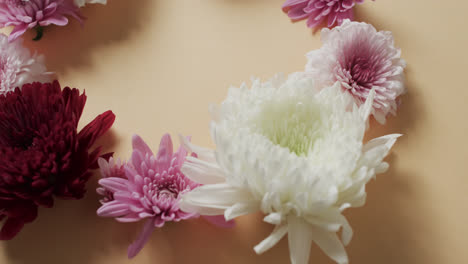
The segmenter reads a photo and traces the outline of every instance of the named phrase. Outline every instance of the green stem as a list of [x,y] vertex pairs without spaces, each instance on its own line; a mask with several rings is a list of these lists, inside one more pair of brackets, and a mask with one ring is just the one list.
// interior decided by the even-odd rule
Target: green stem
[[32,39],[34,40],[32,41],[38,41],[43,37],[44,29],[42,26],[37,26],[36,28],[35,26],[36,33],[36,37]]

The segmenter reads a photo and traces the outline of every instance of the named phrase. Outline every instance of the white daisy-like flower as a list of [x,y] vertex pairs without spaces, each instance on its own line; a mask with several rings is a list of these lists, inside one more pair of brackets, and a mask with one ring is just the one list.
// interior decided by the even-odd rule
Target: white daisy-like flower
[[37,81],[38,82],[48,82],[52,80],[54,74],[47,72],[44,63],[44,56],[35,54],[31,55],[30,51],[22,45],[22,39],[18,39],[12,42],[8,42],[8,37],[0,33],[0,95],[4,94],[15,89],[16,87],[20,87],[24,84]]
[[308,61],[305,72],[317,81],[319,86],[327,87],[338,81],[344,90],[350,93],[358,105],[364,103],[371,90],[375,90],[375,96],[373,104],[372,114],[378,122],[384,124],[388,114],[396,115],[399,102],[397,98],[406,91],[404,83],[404,70],[406,63],[401,57],[401,50],[395,47],[392,33],[387,31],[378,31],[370,24],[345,20],[343,24],[332,29],[322,29],[321,36],[323,46],[319,49],[307,53]]
[[79,7],[82,7],[86,5],[87,4],[101,4],[105,5],[107,4],[107,0],[74,0],[75,5]]
[[291,262],[295,264],[308,264],[311,243],[315,242],[325,253],[338,263],[348,263],[347,254],[336,233],[342,227],[342,243],[348,244],[352,236],[352,230],[342,213],[345,208],[363,206],[366,196],[365,185],[374,176],[387,170],[388,164],[383,159],[400,135],[396,134],[379,137],[363,145],[366,124],[373,102],[373,91],[364,105],[357,107],[348,93],[343,93],[339,84],[317,91],[312,80],[296,73],[287,78],[277,77],[265,83],[255,80],[250,90],[246,85],[230,89],[227,97],[219,109],[212,110],[211,134],[217,150],[211,150],[196,146],[182,138],[185,147],[195,153],[197,157],[188,157],[182,168],[183,173],[191,179],[204,185],[183,196],[181,205],[183,210],[208,215],[224,214],[226,219],[231,219],[261,210],[266,216],[263,221],[276,225],[272,234],[254,248],[259,255],[269,249],[288,233]]

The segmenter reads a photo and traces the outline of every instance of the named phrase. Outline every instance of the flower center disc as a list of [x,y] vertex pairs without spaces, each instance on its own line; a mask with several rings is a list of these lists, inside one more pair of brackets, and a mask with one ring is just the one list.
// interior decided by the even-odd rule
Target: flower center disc
[[294,153],[298,156],[307,156],[317,139],[322,135],[321,130],[321,124],[320,111],[314,105],[303,103],[299,100],[290,99],[286,101],[277,103],[267,103],[262,109],[254,121],[255,132],[259,133],[267,138],[274,144],[289,149],[290,153]]

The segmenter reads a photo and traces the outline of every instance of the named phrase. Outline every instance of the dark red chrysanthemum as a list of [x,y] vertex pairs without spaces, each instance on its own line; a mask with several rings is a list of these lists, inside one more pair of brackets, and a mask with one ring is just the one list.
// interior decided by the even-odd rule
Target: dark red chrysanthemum
[[11,239],[21,230],[25,223],[33,221],[37,216],[38,206],[53,207],[53,196],[65,199],[81,199],[85,192],[85,185],[92,173],[88,170],[97,168],[97,160],[100,156],[101,146],[91,151],[92,144],[111,127],[115,118],[114,114],[110,111],[101,114],[79,132],[77,128],[86,100],[86,94],[80,94],[79,90],[67,87],[62,90],[59,83],[56,81],[52,83],[38,83],[26,84],[21,88],[0,96],[0,220],[7,218],[3,227],[0,231],[0,240],[6,240]]

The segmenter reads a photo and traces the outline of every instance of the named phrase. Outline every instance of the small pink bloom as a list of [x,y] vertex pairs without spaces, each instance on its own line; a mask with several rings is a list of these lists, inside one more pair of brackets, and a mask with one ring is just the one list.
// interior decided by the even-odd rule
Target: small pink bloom
[[[180,195],[200,186],[183,175],[180,169],[186,158],[187,152],[182,146],[173,154],[173,147],[171,138],[167,133],[161,140],[158,152],[155,156],[146,143],[137,134],[133,138],[133,152],[129,161],[125,163],[111,159],[107,162],[103,159],[98,160],[104,178],[99,181],[101,187],[96,191],[105,197],[100,201],[104,204],[98,209],[97,214],[102,217],[112,217],[121,222],[135,222],[146,218],[148,219],[138,239],[128,247],[128,257],[132,258],[141,250],[155,228],[162,227],[166,221],[177,221],[198,217],[198,214],[184,212],[179,207]],[[207,220],[215,224],[228,227],[234,222],[218,221],[220,217]]]
[[364,2],[364,0],[287,0],[282,7],[283,11],[294,21],[297,21],[307,19],[307,26],[311,28],[317,28],[322,22],[326,21],[328,27],[334,26],[335,24],[340,25],[346,19],[354,20],[353,8],[356,4],[360,4]]
[[322,29],[321,36],[323,45],[320,49],[312,51],[307,55],[308,61],[305,71],[307,75],[312,76],[320,87],[330,86],[336,82],[340,83],[344,91],[348,92],[354,97],[355,102],[359,105],[365,102],[371,90],[375,89],[375,95],[372,112],[377,121],[384,124],[388,114],[396,115],[399,102],[398,97],[406,91],[404,84],[404,70],[406,63],[401,57],[401,50],[394,46],[394,40],[391,32],[385,31],[378,32],[371,24],[354,22],[347,20],[342,25],[331,29]]
[[78,7],[74,4],[73,0],[0,0],[0,27],[13,26],[14,28],[9,37],[9,41],[13,41],[29,29],[45,27],[51,24],[60,26],[64,26],[68,24],[68,20],[67,16],[71,16],[78,20],[81,23],[83,19]]
[[[111,156],[107,162],[104,158],[98,159],[98,163],[102,177],[105,178],[115,177],[117,178],[126,179],[125,174],[125,169],[124,167],[125,163],[121,162],[120,159],[115,159]],[[96,192],[104,197],[100,200],[101,204],[105,204],[106,203],[114,200],[113,196],[113,192],[103,187],[98,187]]]

